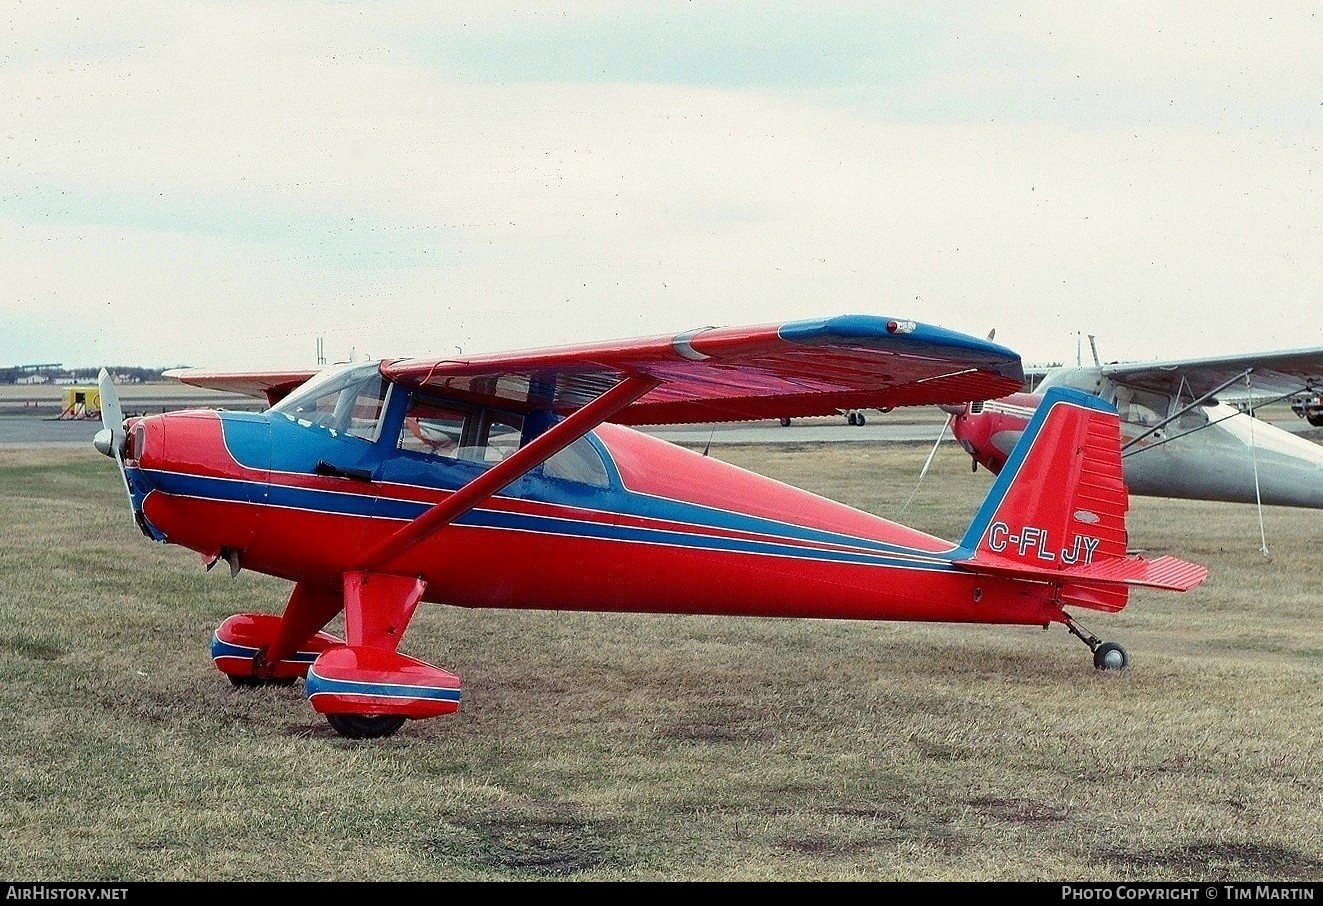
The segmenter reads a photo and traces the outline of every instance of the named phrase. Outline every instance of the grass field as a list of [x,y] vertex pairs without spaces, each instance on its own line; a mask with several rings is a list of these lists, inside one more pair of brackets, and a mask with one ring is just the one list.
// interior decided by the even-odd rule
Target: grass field
[[[1122,614],[1076,613],[1088,629],[1128,647],[1133,667],[1121,673],[1094,671],[1087,647],[1061,629],[689,617],[420,609],[401,649],[457,672],[466,685],[459,714],[407,725],[390,739],[354,742],[336,735],[296,688],[235,690],[209,663],[211,630],[231,612],[281,610],[289,586],[260,575],[204,569],[195,554],[146,541],[132,525],[114,464],[87,448],[0,449],[0,859],[0,877],[37,880],[864,880],[1319,881],[1323,874],[1323,621],[1317,511],[1265,510],[1266,556],[1254,506],[1133,499],[1131,544],[1207,564],[1211,578],[1188,595],[1138,591]],[[846,444],[713,448],[714,455],[894,519],[910,498],[927,446]],[[990,481],[954,452],[938,456],[902,520],[944,537],[959,536]]]

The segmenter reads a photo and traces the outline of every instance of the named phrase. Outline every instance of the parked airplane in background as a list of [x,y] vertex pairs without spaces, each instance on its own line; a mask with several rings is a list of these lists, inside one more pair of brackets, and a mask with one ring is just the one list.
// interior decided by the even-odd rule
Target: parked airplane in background
[[[838,412],[846,419],[848,425],[853,426],[862,426],[866,424],[867,420],[867,416],[864,410],[860,409],[842,409]],[[792,418],[783,415],[779,420],[781,427],[788,427],[792,422]],[[889,410],[877,410],[884,413]]]
[[1305,419],[1312,427],[1323,427],[1323,394],[1310,390],[1299,394],[1292,398],[1291,403],[1292,411],[1299,417]]
[[[261,413],[200,409],[122,420],[114,387],[103,370],[100,387],[105,421],[95,446],[118,462],[134,520],[147,538],[196,550],[208,567],[224,560],[234,576],[245,568],[294,582],[283,614],[240,614],[222,622],[212,638],[212,661],[236,685],[303,682],[312,705],[342,736],[388,737],[406,721],[453,713],[460,705],[460,678],[397,649],[419,602],[475,607],[1063,626],[1090,647],[1097,669],[1123,669],[1129,659],[1123,647],[1083,630],[1066,608],[1120,611],[1133,585],[1185,591],[1204,581],[1206,569],[1170,556],[1148,559],[1128,552],[1117,416],[1109,405],[1075,390],[1048,395],[964,536],[954,544],[624,427],[823,415],[842,408],[948,404],[1004,396],[1024,382],[1019,357],[1004,346],[927,325],[866,315],[743,328],[709,328],[673,336],[470,357],[352,363],[316,373],[175,373],[186,384],[263,396],[273,406]],[[344,639],[323,629],[343,611]]]
[[973,461],[994,473],[1001,471],[1020,435],[1050,387],[1070,387],[1083,390],[1115,405],[1120,413],[1124,474],[1130,493],[1137,495],[1315,508],[1323,507],[1323,447],[1244,412],[1323,387],[1323,347],[1274,352],[1153,362],[1098,364],[1051,369],[1031,392],[1020,392],[995,400],[945,408],[952,416],[951,431]]

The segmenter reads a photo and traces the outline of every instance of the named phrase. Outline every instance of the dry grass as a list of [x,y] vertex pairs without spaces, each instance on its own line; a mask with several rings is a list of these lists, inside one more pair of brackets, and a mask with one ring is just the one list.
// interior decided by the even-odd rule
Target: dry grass
[[[402,647],[463,677],[466,701],[458,715],[410,724],[390,739],[356,743],[337,737],[295,689],[235,691],[210,665],[206,649],[213,626],[233,611],[279,611],[288,586],[260,575],[205,572],[194,554],[148,542],[131,525],[113,464],[87,449],[0,450],[0,733],[0,876],[54,880],[466,880],[1315,880],[1323,874],[1323,639],[1315,511],[1267,510],[1265,558],[1254,507],[1134,499],[1130,531],[1135,544],[1196,559],[1212,568],[1208,583],[1186,596],[1140,591],[1121,615],[1081,615],[1092,630],[1129,647],[1134,667],[1121,675],[1094,671],[1087,648],[1062,630],[905,624],[421,609]],[[926,447],[836,444],[810,448],[724,447],[713,454],[893,518],[911,493]],[[943,451],[904,520],[946,538],[960,533],[989,482],[955,452]]]

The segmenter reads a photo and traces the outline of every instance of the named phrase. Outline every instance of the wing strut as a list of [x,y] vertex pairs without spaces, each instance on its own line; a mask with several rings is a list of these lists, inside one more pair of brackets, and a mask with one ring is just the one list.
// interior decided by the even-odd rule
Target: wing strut
[[[1237,412],[1208,422],[1179,434],[1165,436],[1160,440],[1139,449],[1129,449],[1131,442],[1123,445],[1123,459],[1135,454],[1156,449],[1173,441],[1210,428],[1234,416]],[[1298,389],[1294,389],[1276,396],[1264,398],[1256,403],[1251,402],[1249,406],[1251,415],[1255,410],[1281,401],[1297,394],[1312,389],[1307,385],[1303,385]],[[1184,406],[1169,418],[1164,420],[1158,428],[1170,423],[1220,391],[1221,388],[1202,396],[1188,405]],[[1248,370],[1232,380],[1238,380],[1245,376],[1248,382]],[[1151,431],[1144,436],[1152,435]]]
[[[1179,434],[1166,436],[1157,442],[1137,449],[1131,449],[1138,441],[1155,433],[1236,382],[1243,380],[1250,400],[1248,412],[1249,417],[1250,449],[1261,540],[1261,553],[1266,557],[1270,556],[1266,542],[1254,429],[1256,409],[1294,394],[1290,393],[1255,404],[1253,400],[1253,388],[1251,380],[1253,369],[1249,368],[1210,391],[1195,399],[1148,430],[1122,445],[1122,458],[1156,448],[1188,435],[1207,429],[1233,416],[1228,415]],[[1184,377],[1180,388],[1185,386]]]
[[897,518],[904,515],[918,490],[944,438],[946,432],[956,416],[954,412],[949,414],[947,419],[943,424],[938,437],[921,471],[915,487],[900,510]]
[[1245,385],[1250,397],[1249,409],[1250,423],[1250,439],[1251,453],[1254,469],[1254,478],[1256,498],[1261,538],[1261,553],[1266,557],[1270,556],[1266,543],[1266,535],[1264,527],[1257,458],[1257,447],[1255,443],[1254,423],[1257,419],[1253,402],[1252,389],[1248,369],[1245,374]]
[[658,385],[658,379],[645,375],[631,375],[570,415],[470,482],[383,541],[365,555],[357,568],[366,571],[381,570],[420,541],[496,494],[514,481],[622,410]]

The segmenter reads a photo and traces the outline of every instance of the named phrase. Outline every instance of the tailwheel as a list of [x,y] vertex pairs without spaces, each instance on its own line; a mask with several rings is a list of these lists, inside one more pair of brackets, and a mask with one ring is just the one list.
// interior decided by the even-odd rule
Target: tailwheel
[[407,718],[395,715],[380,715],[376,716],[347,714],[333,714],[329,713],[325,715],[332,728],[341,735],[353,739],[385,738],[391,736],[403,725]]
[[1062,621],[1069,631],[1084,642],[1093,651],[1095,668],[1101,670],[1123,670],[1129,666],[1130,659],[1127,651],[1120,643],[1104,641],[1086,630],[1071,617],[1063,613]]

